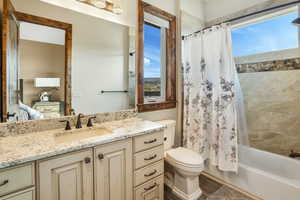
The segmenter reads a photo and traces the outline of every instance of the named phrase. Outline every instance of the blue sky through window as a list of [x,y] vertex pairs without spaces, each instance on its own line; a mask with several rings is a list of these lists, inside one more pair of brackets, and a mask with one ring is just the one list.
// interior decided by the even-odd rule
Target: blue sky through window
[[290,23],[299,16],[297,12],[282,16],[281,16],[268,20],[258,23],[236,29],[232,31],[233,50],[234,56],[239,56],[255,54],[292,48],[298,48],[298,28]]
[[144,24],[144,77],[147,78],[160,78],[161,74],[161,29],[147,24]]

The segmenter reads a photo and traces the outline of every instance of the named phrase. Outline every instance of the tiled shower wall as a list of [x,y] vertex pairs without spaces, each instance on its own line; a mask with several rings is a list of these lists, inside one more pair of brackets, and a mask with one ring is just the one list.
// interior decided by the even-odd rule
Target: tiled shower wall
[[290,151],[293,150],[300,152],[300,69],[300,58],[296,58],[294,59],[281,60],[255,63],[241,64],[237,65],[241,85],[244,95],[246,111],[248,130],[250,141],[250,145],[255,148],[283,155],[289,155]]

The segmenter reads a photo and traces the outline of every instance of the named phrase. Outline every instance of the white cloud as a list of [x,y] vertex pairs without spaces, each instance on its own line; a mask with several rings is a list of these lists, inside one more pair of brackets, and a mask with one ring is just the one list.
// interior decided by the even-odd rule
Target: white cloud
[[145,57],[144,59],[144,63],[145,65],[149,65],[151,62],[151,60],[150,59]]

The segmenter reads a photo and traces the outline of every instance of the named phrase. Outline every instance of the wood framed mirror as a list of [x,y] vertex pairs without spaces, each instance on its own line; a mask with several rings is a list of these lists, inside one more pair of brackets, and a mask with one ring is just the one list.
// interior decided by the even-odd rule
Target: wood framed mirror
[[1,79],[1,106],[0,110],[1,114],[1,121],[4,122],[9,121],[9,118],[14,116],[18,109],[18,103],[20,99],[20,85],[18,75],[19,77],[19,52],[20,30],[20,22],[24,22],[60,29],[65,31],[64,56],[64,77],[63,84],[64,95],[63,99],[64,103],[64,115],[70,115],[72,106],[71,103],[71,74],[72,40],[72,25],[70,24],[24,13],[18,12],[14,9],[13,5],[10,0],[3,0],[3,4],[1,9],[2,13],[2,43],[1,72],[2,72]]

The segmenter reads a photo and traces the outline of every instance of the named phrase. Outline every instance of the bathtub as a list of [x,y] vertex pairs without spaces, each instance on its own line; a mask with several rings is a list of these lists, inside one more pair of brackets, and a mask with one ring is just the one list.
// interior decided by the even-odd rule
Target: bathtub
[[265,200],[300,200],[300,161],[263,151],[240,145],[239,152],[240,161],[238,174],[232,173],[222,173],[212,167],[208,168],[206,172],[214,176],[223,180],[228,183]]

